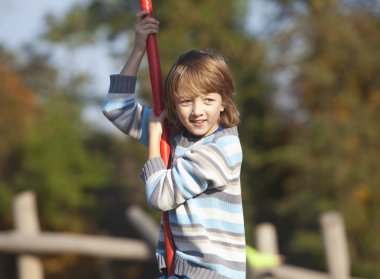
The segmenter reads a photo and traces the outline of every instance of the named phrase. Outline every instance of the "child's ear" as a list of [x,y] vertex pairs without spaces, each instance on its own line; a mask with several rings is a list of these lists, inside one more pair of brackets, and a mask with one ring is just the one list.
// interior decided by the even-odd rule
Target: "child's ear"
[[224,103],[222,103],[220,107],[220,112],[223,112],[225,109]]

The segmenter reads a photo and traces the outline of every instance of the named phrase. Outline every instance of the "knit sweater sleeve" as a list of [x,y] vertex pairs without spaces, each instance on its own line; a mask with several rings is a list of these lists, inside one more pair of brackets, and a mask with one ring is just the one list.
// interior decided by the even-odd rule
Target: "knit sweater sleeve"
[[146,163],[142,171],[141,175],[146,187],[147,200],[151,207],[164,211],[170,210],[178,206],[186,201],[200,194],[208,189],[218,188],[222,188],[240,180],[240,170],[242,159],[242,154],[240,142],[237,136],[230,136],[222,138],[216,142],[200,145],[190,149],[183,154],[175,159],[171,169],[166,169],[165,165],[161,158],[154,158]]
[[103,105],[103,113],[113,124],[123,132],[128,135],[141,141],[144,145],[148,146],[148,121],[151,109],[144,106],[137,102],[136,101],[135,96],[136,76],[114,75],[110,75],[110,85],[109,90]]

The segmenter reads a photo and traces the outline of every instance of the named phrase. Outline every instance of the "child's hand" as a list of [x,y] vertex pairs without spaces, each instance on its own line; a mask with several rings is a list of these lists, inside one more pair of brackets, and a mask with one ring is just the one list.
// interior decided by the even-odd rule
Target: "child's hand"
[[149,120],[149,150],[148,155],[149,159],[155,158],[156,157],[160,157],[160,144],[161,136],[163,132],[163,124],[165,117],[166,116],[164,112],[159,116],[157,117],[152,110]]
[[153,34],[158,33],[159,29],[159,21],[154,18],[150,17],[144,17],[149,14],[149,10],[143,10],[145,11],[141,11],[136,14],[135,36],[135,46],[134,46],[136,50],[145,51],[146,45],[146,40],[149,34]]
[[150,138],[161,140],[160,139],[163,132],[163,124],[165,117],[166,116],[164,112],[159,116],[156,116],[153,111],[152,112],[149,119],[149,132]]
[[133,49],[120,73],[120,74],[124,75],[135,76],[137,73],[142,59],[145,53],[146,45],[146,40],[149,34],[153,34],[158,32],[159,28],[159,22],[155,19],[151,17],[144,17],[149,14],[149,10],[144,10],[146,11],[141,11],[136,14],[135,36],[135,40]]

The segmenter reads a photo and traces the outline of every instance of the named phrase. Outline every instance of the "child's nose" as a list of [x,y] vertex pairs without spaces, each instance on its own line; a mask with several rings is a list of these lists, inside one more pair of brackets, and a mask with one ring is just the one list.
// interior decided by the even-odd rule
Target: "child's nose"
[[194,103],[193,101],[192,114],[198,116],[196,115],[201,115],[202,113],[202,107],[201,103],[195,101]]

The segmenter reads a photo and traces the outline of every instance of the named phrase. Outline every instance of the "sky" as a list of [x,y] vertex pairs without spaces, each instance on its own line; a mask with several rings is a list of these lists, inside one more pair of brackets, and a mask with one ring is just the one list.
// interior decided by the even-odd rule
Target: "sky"
[[[74,3],[83,2],[83,0],[62,0],[58,1],[46,0],[32,0],[28,1],[20,0],[0,0],[1,7],[0,12],[0,42],[11,48],[18,48],[23,44],[34,40],[45,30],[44,21],[44,16],[49,12],[59,16],[65,13]],[[251,0],[249,15],[250,15],[247,19],[247,26],[253,33],[257,32],[259,28],[261,28],[263,20],[270,12],[265,4],[263,4],[266,0]],[[99,47],[92,50],[91,53],[100,53],[102,46]],[[107,66],[105,70],[110,69]],[[99,55],[96,59],[100,59]],[[102,61],[102,65],[106,63]]]
[[[85,0],[62,0],[58,1],[50,0],[0,0],[0,43],[12,50],[17,50],[27,43],[33,42],[34,46],[37,42],[42,47],[43,43],[37,40],[39,36],[45,31],[44,17],[48,12],[58,16],[62,15],[75,3],[81,2]],[[109,75],[119,72],[123,62],[118,63],[110,58],[105,45],[91,45],[74,51],[66,49],[60,46],[55,46],[49,49],[52,55],[54,63],[61,71],[62,78],[71,73],[84,72],[88,73],[93,77],[89,91],[93,90],[95,94],[106,94],[109,83]],[[264,0],[251,0],[249,15],[247,19],[247,28],[253,33],[259,32],[263,25],[263,21],[267,18],[270,11]],[[88,120],[97,123],[101,126],[109,128],[108,124],[97,106],[88,106],[84,112],[84,117]]]
[[[32,42],[34,43],[38,42],[38,37],[42,34],[45,29],[45,24],[44,17],[48,12],[59,16],[63,14],[75,3],[81,2],[77,0],[63,0],[59,1],[45,0],[32,0],[28,1],[18,0],[0,0],[1,9],[0,10],[0,37],[0,42],[8,48],[13,49],[21,48],[23,44]],[[107,51],[102,45],[96,45],[84,48],[73,51],[64,49],[63,47],[55,46],[50,50],[59,68],[63,68],[66,72],[77,71],[88,71],[96,76],[96,80],[107,72],[108,73],[113,70],[111,61],[107,56]],[[104,90],[106,84],[101,81],[96,84]]]
[[48,10],[58,14],[65,11],[69,6],[75,2],[75,0],[54,1],[48,0],[20,1],[22,0],[0,0],[1,7],[0,12],[0,24],[2,27],[0,30],[0,40],[10,46],[17,46],[21,43],[29,41],[35,37],[43,28],[43,22],[42,17]]

